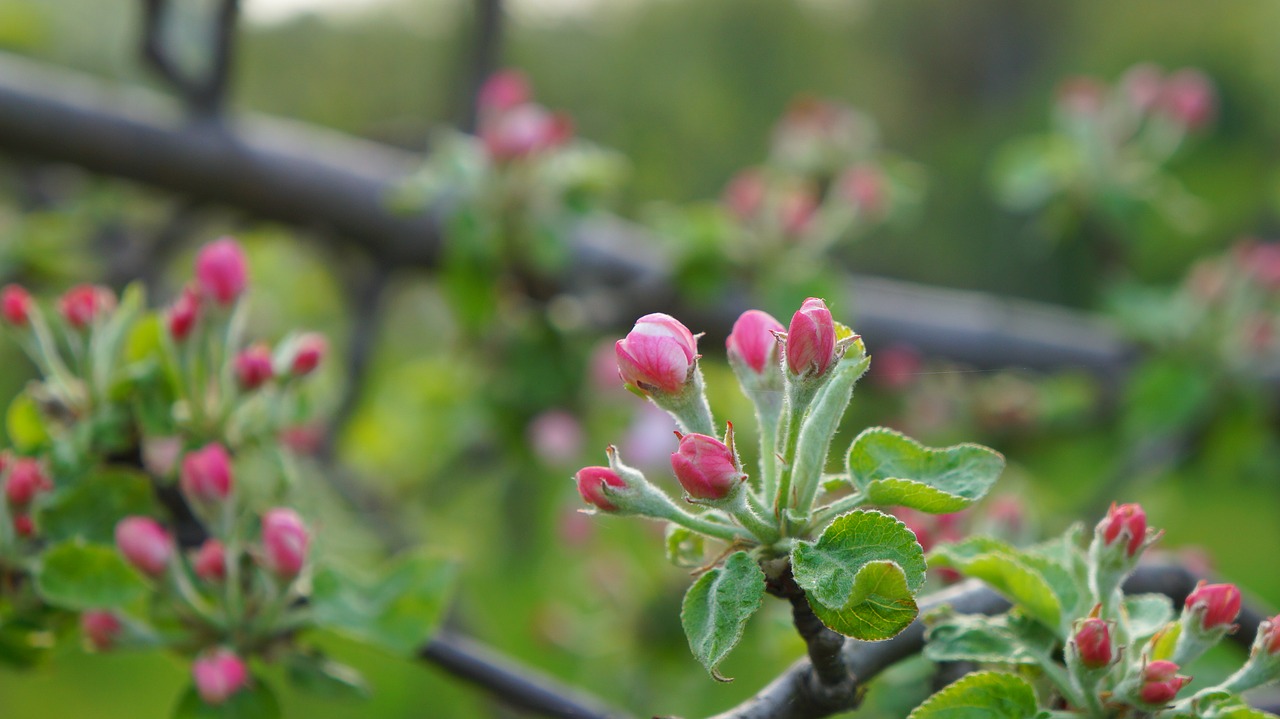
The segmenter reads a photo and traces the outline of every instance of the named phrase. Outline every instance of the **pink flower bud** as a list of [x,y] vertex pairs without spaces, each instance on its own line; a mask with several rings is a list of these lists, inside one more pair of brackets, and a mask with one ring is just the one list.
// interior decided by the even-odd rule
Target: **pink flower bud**
[[1226,627],[1230,627],[1240,612],[1242,599],[1240,590],[1233,584],[1208,584],[1202,580],[1185,600],[1185,611],[1202,611],[1201,627],[1205,632]]
[[1078,76],[1062,81],[1057,90],[1057,103],[1065,112],[1071,115],[1086,117],[1096,115],[1101,111],[1104,101],[1106,90],[1105,86],[1095,78],[1083,76]]
[[1280,656],[1280,614],[1270,619],[1264,621],[1260,624],[1258,632],[1261,638],[1260,645],[1263,651],[1272,656]]
[[309,374],[317,368],[328,351],[328,343],[324,336],[317,333],[308,333],[299,337],[297,341],[296,350],[290,369],[292,376],[301,377]]
[[506,112],[529,102],[533,98],[526,75],[518,70],[504,69],[493,74],[487,79],[478,92],[477,103],[480,114],[486,116]]
[[1132,67],[1126,71],[1120,81],[1120,85],[1130,105],[1140,112],[1146,112],[1152,109],[1157,103],[1163,90],[1164,82],[1163,72],[1159,67],[1151,63],[1141,63]]
[[199,502],[218,502],[226,499],[233,489],[233,479],[230,456],[222,445],[215,442],[200,449],[187,453],[182,462],[180,482],[183,490],[189,499]]
[[195,269],[196,279],[202,294],[224,307],[236,301],[246,288],[248,279],[247,262],[243,250],[236,240],[229,237],[225,237],[204,246],[197,255]]
[[12,520],[14,530],[18,537],[25,539],[34,536],[36,531],[34,522],[29,514],[15,514]]
[[734,176],[724,190],[721,200],[726,209],[740,221],[751,220],[757,216],[764,204],[767,187],[763,172],[755,167],[740,172]]
[[6,497],[10,505],[16,508],[26,507],[38,494],[53,490],[53,484],[43,470],[39,462],[32,458],[21,457],[14,460],[5,487]]
[[102,610],[90,610],[81,614],[80,620],[81,630],[83,635],[93,649],[100,652],[112,649],[123,630],[123,626],[114,613]]
[[284,578],[292,578],[300,573],[305,561],[310,541],[310,535],[303,521],[294,510],[286,508],[274,508],[265,513],[262,519],[262,536],[265,564],[272,571]]
[[1126,504],[1118,506],[1113,503],[1110,508],[1107,516],[1099,525],[1103,532],[1103,538],[1106,546],[1112,546],[1123,532],[1127,533],[1127,545],[1126,549],[1128,556],[1132,557],[1136,555],[1144,541],[1146,536],[1147,524],[1145,513],[1139,504]]
[[212,583],[222,582],[226,575],[226,559],[225,548],[219,540],[211,538],[205,541],[197,551],[194,558],[193,567],[196,574],[199,578]]
[[181,342],[189,336],[199,317],[201,301],[200,295],[191,287],[186,287],[170,307],[167,313],[167,323],[170,334],[176,341]]
[[561,113],[552,113],[539,105],[526,104],[514,108],[495,117],[480,128],[480,138],[490,156],[497,162],[507,162],[554,148],[566,143],[573,136],[573,122],[568,116]]
[[192,668],[193,678],[198,692],[202,700],[209,705],[220,705],[247,685],[249,678],[248,670],[244,661],[230,650],[221,648],[204,653],[195,659]]
[[1160,108],[1169,118],[1191,130],[1201,129],[1211,123],[1216,113],[1216,94],[1213,82],[1200,70],[1185,68],[1174,73],[1165,81],[1159,104]]
[[822,299],[808,298],[793,316],[788,331],[785,354],[788,368],[792,374],[800,376],[819,376],[826,372],[834,359],[835,345],[835,328],[832,316]]
[[0,313],[9,324],[16,327],[23,327],[27,325],[33,304],[32,297],[24,287],[14,284],[10,284],[5,287],[0,295]]
[[692,334],[683,324],[666,314],[654,313],[640,318],[627,336],[615,344],[615,351],[620,375],[625,383],[646,392],[674,393],[680,391],[688,380],[696,359],[696,341]]
[[1261,242],[1254,239],[1237,243],[1233,252],[1234,259],[1239,268],[1265,289],[1272,292],[1280,290],[1280,244],[1273,242]]
[[861,164],[852,167],[844,172],[838,182],[840,196],[851,206],[859,212],[874,217],[880,216],[885,209],[887,190],[885,178],[880,169],[873,164]]
[[258,388],[273,377],[273,360],[271,350],[264,344],[255,344],[242,351],[234,359],[234,369],[238,385],[244,391],[251,391]]
[[278,435],[279,441],[294,453],[300,455],[313,455],[319,452],[323,447],[327,437],[327,430],[323,422],[303,423],[282,428]]
[[584,439],[581,423],[572,413],[564,410],[548,410],[535,417],[528,427],[527,434],[530,445],[542,460],[550,464],[564,464],[573,461],[581,452]]
[[780,200],[778,210],[783,232],[790,237],[795,237],[804,234],[811,226],[817,211],[818,201],[811,187],[803,185],[787,188]]
[[96,285],[83,284],[72,288],[62,295],[58,305],[59,311],[68,323],[75,329],[84,329],[100,316],[113,310],[116,304],[115,296],[108,288]]
[[1108,623],[1102,619],[1091,617],[1082,621],[1073,638],[1081,663],[1089,669],[1100,669],[1110,665],[1113,659],[1113,650]]
[[920,353],[912,345],[896,344],[874,352],[871,366],[871,378],[879,385],[892,390],[900,390],[909,386],[919,373],[923,363]]
[[733,450],[719,440],[703,434],[691,433],[680,437],[679,449],[671,455],[671,465],[681,485],[690,496],[696,499],[717,500],[727,497],[746,476],[739,467]]
[[171,535],[157,522],[149,517],[133,516],[121,520],[117,525],[115,531],[116,545],[126,560],[141,572],[153,577],[158,577],[164,573],[174,553],[174,546]]
[[602,489],[604,485],[623,489],[627,484],[620,476],[608,467],[593,466],[581,469],[574,476],[578,490],[584,500],[602,511],[609,512],[617,511],[618,507],[609,500]]
[[777,367],[779,342],[776,333],[784,332],[785,328],[772,316],[760,310],[748,310],[737,319],[726,342],[727,351],[730,358],[742,363],[756,374],[764,374],[770,366]]
[[1151,705],[1162,706],[1171,702],[1180,690],[1191,681],[1190,677],[1178,675],[1179,666],[1174,662],[1165,660],[1153,661],[1146,666],[1143,672],[1143,683],[1140,690],[1140,697],[1143,702]]

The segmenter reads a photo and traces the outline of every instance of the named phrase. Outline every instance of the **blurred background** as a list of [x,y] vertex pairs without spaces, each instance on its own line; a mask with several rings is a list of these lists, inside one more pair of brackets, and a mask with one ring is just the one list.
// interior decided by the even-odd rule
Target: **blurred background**
[[[760,615],[723,669],[734,684],[712,683],[690,655],[678,621],[687,572],[665,563],[661,528],[585,516],[569,476],[613,442],[666,486],[673,427],[618,383],[610,347],[642,313],[672,311],[698,332],[717,418],[751,415],[724,362],[724,338],[737,312],[756,305],[784,321],[809,293],[827,297],[836,316],[863,333],[874,360],[844,431],[888,423],[935,445],[978,440],[1005,452],[1010,466],[991,501],[955,522],[917,528],[946,540],[968,526],[1033,540],[1099,517],[1110,501],[1142,501],[1166,548],[1228,577],[1264,607],[1280,604],[1280,462],[1275,391],[1280,371],[1280,228],[1280,94],[1275,93],[1280,6],[1243,0],[1225,11],[1189,0],[1039,4],[994,0],[952,4],[858,0],[613,0],[243,0],[219,129],[337,166],[336,146],[309,145],[326,130],[348,151],[357,137],[377,143],[384,212],[399,230],[324,226],[325,202],[285,216],[209,197],[196,163],[147,180],[5,132],[32,112],[10,89],[52,94],[114,118],[127,111],[179,138],[203,137],[213,119],[182,120],[181,90],[143,59],[142,0],[0,0],[0,278],[55,292],[79,281],[150,280],[153,305],[173,298],[200,243],[234,233],[251,253],[253,332],[273,341],[295,326],[327,332],[336,351],[315,399],[319,420],[288,437],[310,460],[324,549],[357,557],[429,542],[463,563],[448,625],[638,713],[704,716],[744,700],[804,652],[782,605]],[[166,716],[186,676],[183,665],[160,656],[84,655],[68,645],[34,670],[0,669],[0,716]],[[509,716],[485,697],[428,667],[390,659],[334,637],[322,641],[369,677],[373,698],[344,704],[286,692],[286,715],[324,717]],[[520,68],[538,103],[572,120],[572,132],[505,156],[499,148],[503,117],[476,110],[479,81],[501,67]],[[217,0],[174,1],[152,33],[179,74],[198,75],[215,64]],[[902,716],[925,695],[933,668],[909,661],[871,689],[866,716]],[[0,346],[0,397],[14,396],[32,372],[12,342]],[[165,164],[165,149],[128,147],[108,133],[86,142]],[[300,124],[260,134],[246,116],[264,114]],[[413,219],[427,212],[438,232],[413,246]],[[629,267],[651,284],[627,285]]]

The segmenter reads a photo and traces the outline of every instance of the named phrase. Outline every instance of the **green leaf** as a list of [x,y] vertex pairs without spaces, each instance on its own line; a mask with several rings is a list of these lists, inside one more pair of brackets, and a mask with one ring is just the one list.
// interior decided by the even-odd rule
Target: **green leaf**
[[369,686],[361,674],[353,668],[331,660],[319,654],[295,652],[285,658],[286,675],[291,684],[304,691],[324,698],[341,699],[367,699],[371,696]]
[[452,589],[456,568],[451,560],[428,554],[411,554],[400,559],[379,577],[372,580],[330,567],[322,567],[313,579],[312,610],[317,624],[369,643],[401,656],[410,657],[433,633],[441,617]]
[[1276,714],[1252,708],[1241,696],[1228,692],[1219,690],[1198,696],[1195,703],[1197,710],[1195,714],[1196,719],[1276,719]]
[[193,684],[185,691],[172,714],[173,719],[277,719],[282,716],[278,701],[268,686],[259,678],[255,676],[251,680],[250,686],[232,695],[223,703],[217,706],[207,705],[200,697],[196,688]]
[[681,621],[693,654],[717,681],[732,681],[720,675],[716,668],[740,640],[747,622],[761,606],[765,590],[765,578],[756,561],[746,553],[739,551],[731,555],[722,565],[703,574],[688,590],[682,604]]
[[815,612],[831,629],[856,638],[871,641],[886,639],[899,634],[919,613],[913,597],[923,584],[926,566],[922,550],[915,537],[900,520],[877,511],[858,510],[839,517],[831,523],[815,543],[803,542],[796,545],[792,555],[792,566],[796,581],[806,592]]
[[1015,615],[1005,614],[993,617],[977,615],[950,615],[940,619],[926,618],[930,622],[924,653],[926,657],[934,661],[967,661],[987,663],[1034,664],[1051,653],[1057,640],[1042,625]]
[[6,428],[11,444],[21,453],[31,453],[45,445],[50,439],[50,435],[37,405],[27,392],[23,392],[14,399],[9,406],[6,417]]
[[1140,641],[1154,635],[1160,629],[1174,618],[1174,608],[1170,598],[1161,594],[1141,594],[1125,596],[1124,608],[1128,618],[1131,641]]
[[1001,474],[1005,464],[1003,455],[986,447],[974,444],[962,444],[940,449],[928,448],[913,439],[891,429],[877,427],[865,430],[854,440],[849,453],[848,466],[851,479],[866,495],[870,502],[881,505],[908,507],[929,513],[947,513],[962,510],[983,497]]
[[108,544],[112,542],[116,524],[127,516],[152,514],[155,509],[154,495],[148,476],[125,469],[110,469],[95,474],[78,484],[58,490],[42,511],[40,521],[41,532],[51,540],[58,541],[79,537],[89,542]]
[[956,544],[939,546],[930,556],[930,566],[953,568],[969,576],[979,578],[1006,597],[1028,614],[1053,629],[1061,629],[1062,604],[1052,585],[1035,566],[1047,558],[1030,556],[994,539],[975,537]]
[[38,563],[35,576],[37,591],[48,603],[69,609],[80,610],[117,607],[129,603],[147,591],[143,580],[126,562],[113,546],[85,544],[76,540],[55,545],[44,552]]
[[1038,711],[1034,689],[1026,681],[1015,675],[995,672],[980,672],[968,675],[939,691],[910,713],[907,719],[1026,719],[1037,715]]

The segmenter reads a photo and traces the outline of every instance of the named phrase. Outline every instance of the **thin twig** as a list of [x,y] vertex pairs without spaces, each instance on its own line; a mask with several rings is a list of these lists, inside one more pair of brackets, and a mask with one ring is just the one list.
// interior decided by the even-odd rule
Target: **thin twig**
[[473,0],[475,28],[472,43],[467,56],[465,71],[459,74],[464,78],[465,87],[462,95],[459,125],[465,132],[474,132],[478,122],[478,111],[477,102],[480,89],[488,78],[497,69],[502,49],[503,13],[502,0]]
[[211,53],[203,76],[194,77],[184,72],[173,59],[164,43],[164,20],[170,8],[169,0],[143,0],[143,15],[141,49],[144,62],[157,72],[179,95],[192,113],[202,118],[213,118],[221,112],[227,92],[234,54],[235,37],[239,14],[239,0],[220,0],[212,28]]

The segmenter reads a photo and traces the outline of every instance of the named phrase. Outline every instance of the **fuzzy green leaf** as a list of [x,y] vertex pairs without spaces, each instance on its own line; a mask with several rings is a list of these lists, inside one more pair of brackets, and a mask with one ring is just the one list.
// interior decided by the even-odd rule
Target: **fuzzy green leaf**
[[988,663],[1033,664],[1051,653],[1057,639],[1042,626],[1017,615],[1006,614],[993,617],[969,615],[952,615],[936,619],[926,618],[930,623],[924,653],[926,657],[934,661],[967,661]]
[[368,699],[370,695],[369,686],[361,674],[351,667],[338,663],[318,654],[294,652],[287,656],[284,661],[287,678],[292,685],[306,692],[320,697],[344,700],[351,699]]
[[316,623],[374,645],[401,656],[413,656],[418,648],[434,631],[442,615],[452,588],[456,568],[452,561],[436,556],[423,554],[413,554],[402,558],[373,580],[329,567],[320,568],[313,581],[312,607]]
[[744,552],[735,552],[722,565],[703,574],[688,590],[682,603],[681,620],[693,654],[717,681],[732,681],[718,674],[717,666],[740,640],[747,622],[761,606],[765,590],[765,578],[756,561]]
[[116,524],[123,518],[133,515],[151,515],[155,509],[154,493],[149,478],[143,474],[123,469],[112,469],[95,474],[76,485],[58,490],[41,514],[40,523],[42,534],[55,541],[80,537],[89,542],[112,543]]
[[1025,719],[1036,716],[1038,711],[1034,689],[1024,680],[1014,675],[994,672],[981,672],[967,675],[936,693],[913,711],[907,719]]
[[172,714],[172,719],[277,719],[282,716],[279,704],[269,687],[259,678],[255,676],[248,687],[232,695],[222,704],[215,706],[208,705],[200,697],[194,685],[190,686],[183,694]]
[[35,577],[37,592],[50,604],[73,610],[82,610],[117,607],[126,604],[140,596],[147,590],[141,578],[112,546],[87,544],[76,541],[55,545],[44,552],[38,563]]
[[913,596],[923,584],[926,566],[920,545],[902,522],[881,512],[859,510],[839,517],[828,526],[816,543],[804,542],[797,545],[792,554],[793,573],[797,582],[806,592],[816,614],[833,630],[863,640],[882,640],[896,635],[916,617],[917,609]]
[[1005,460],[1000,453],[977,444],[963,444],[937,449],[929,448],[909,437],[890,429],[878,427],[864,430],[851,445],[848,463],[850,477],[873,504],[908,507],[930,513],[947,513],[962,510],[983,497],[1003,471]]
[[1174,608],[1170,598],[1161,594],[1141,594],[1125,596],[1124,607],[1128,617],[1130,639],[1136,642],[1152,636],[1174,618]]
[[956,544],[940,546],[930,556],[930,565],[936,567],[948,567],[984,581],[1005,596],[1029,615],[1053,629],[1061,629],[1062,604],[1052,585],[1035,566],[1043,557],[1027,558],[1024,553],[996,540],[977,537]]

